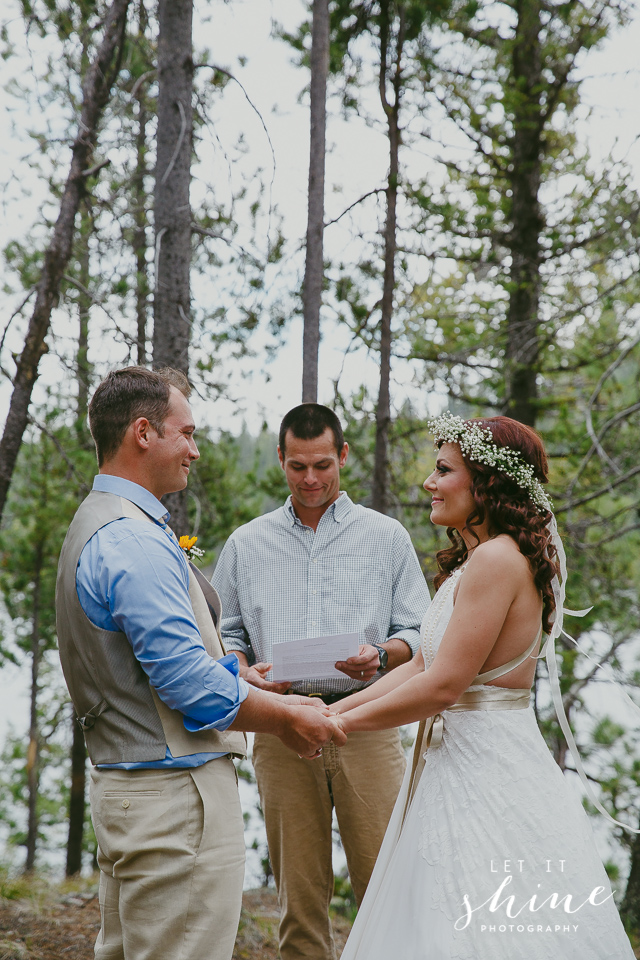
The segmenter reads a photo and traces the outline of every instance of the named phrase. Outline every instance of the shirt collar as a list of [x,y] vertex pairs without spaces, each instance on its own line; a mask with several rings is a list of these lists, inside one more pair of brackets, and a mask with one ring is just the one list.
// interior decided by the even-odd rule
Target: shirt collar
[[99,492],[110,493],[124,498],[132,502],[156,521],[164,523],[168,522],[170,515],[164,505],[147,489],[136,483],[121,477],[107,474],[99,474],[94,478],[93,489]]
[[[327,510],[323,516],[327,515],[332,516],[336,522],[341,522],[348,514],[352,508],[353,504],[346,492],[342,491],[336,501],[327,508]],[[297,523],[301,523],[296,514],[292,504],[292,498],[290,495],[285,502],[283,509],[291,525]]]

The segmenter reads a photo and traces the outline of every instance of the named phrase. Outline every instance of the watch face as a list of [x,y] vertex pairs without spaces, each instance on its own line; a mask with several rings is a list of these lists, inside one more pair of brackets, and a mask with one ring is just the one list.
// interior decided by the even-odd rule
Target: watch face
[[378,646],[377,649],[379,654],[380,668],[382,670],[386,669],[388,661],[388,652],[383,648]]

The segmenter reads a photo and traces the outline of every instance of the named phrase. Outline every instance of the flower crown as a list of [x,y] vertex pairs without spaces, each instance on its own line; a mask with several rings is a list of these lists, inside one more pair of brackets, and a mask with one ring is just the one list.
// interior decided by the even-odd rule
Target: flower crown
[[540,512],[552,511],[552,503],[539,480],[535,477],[532,465],[525,462],[520,452],[507,447],[498,447],[495,443],[490,429],[447,412],[438,417],[430,420],[427,425],[429,431],[434,434],[434,443],[457,443],[465,456],[471,461],[487,465],[505,474],[527,493]]

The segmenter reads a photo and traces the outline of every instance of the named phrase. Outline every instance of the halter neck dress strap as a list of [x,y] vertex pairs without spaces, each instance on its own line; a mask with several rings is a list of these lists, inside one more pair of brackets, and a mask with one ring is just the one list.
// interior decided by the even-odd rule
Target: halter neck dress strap
[[474,679],[472,685],[480,685],[488,683],[505,675],[524,663],[533,653],[542,636],[542,624],[532,644],[522,653],[514,658],[504,665],[494,668],[479,675]]

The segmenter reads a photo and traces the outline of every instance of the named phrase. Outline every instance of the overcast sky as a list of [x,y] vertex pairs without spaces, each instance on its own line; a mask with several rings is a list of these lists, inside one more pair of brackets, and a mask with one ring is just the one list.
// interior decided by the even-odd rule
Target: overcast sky
[[[225,92],[221,110],[212,128],[202,134],[211,140],[210,154],[218,174],[214,186],[221,195],[240,186],[240,165],[219,160],[242,133],[248,146],[248,163],[263,166],[266,183],[272,180],[272,204],[284,217],[284,233],[296,244],[305,233],[308,150],[308,108],[298,99],[307,77],[293,63],[290,48],[272,36],[274,20],[292,31],[305,15],[301,0],[235,0],[198,3],[194,33],[198,46],[209,48],[211,62],[229,68],[237,76],[267,126],[275,158],[261,122],[238,86],[231,84]],[[581,128],[595,158],[605,156],[611,150],[634,165],[640,186],[639,109],[640,80],[637,52],[640,47],[640,18],[608,40],[599,51],[590,54],[584,64],[583,98],[588,115]],[[259,336],[254,345],[258,356],[230,376],[234,403],[195,404],[199,419],[239,431],[243,417],[256,430],[264,418],[273,430],[286,410],[299,401],[301,373],[301,324],[295,320],[289,327],[286,345],[272,361],[266,363]],[[387,170],[387,147],[382,132],[373,130],[355,116],[346,121],[335,117],[329,121],[327,173],[327,219],[331,219],[362,194],[382,184]],[[0,118],[0,162],[5,169],[17,170],[22,183],[33,177],[26,166],[19,166],[28,128],[37,124],[37,117],[28,117],[5,93]],[[25,233],[42,192],[34,180],[31,198],[7,196],[0,225],[0,244]],[[331,401],[333,381],[342,366],[346,336],[333,334],[320,346],[320,400]],[[347,360],[342,383],[376,385],[375,363],[361,350]],[[407,365],[396,364],[394,399],[399,405],[404,398],[412,371]],[[327,230],[325,244],[336,258],[348,242],[348,233],[332,226]],[[194,180],[193,196],[196,203],[207,175],[207,143],[203,145],[204,168]],[[204,281],[194,277],[194,300],[206,302],[210,294]],[[5,419],[10,387],[0,383],[0,421]],[[0,67],[0,82],[6,81],[17,68],[12,59]],[[0,317],[2,327],[17,298],[6,299]],[[3,8],[17,7],[16,0],[5,0]],[[59,376],[52,362],[49,376]]]

